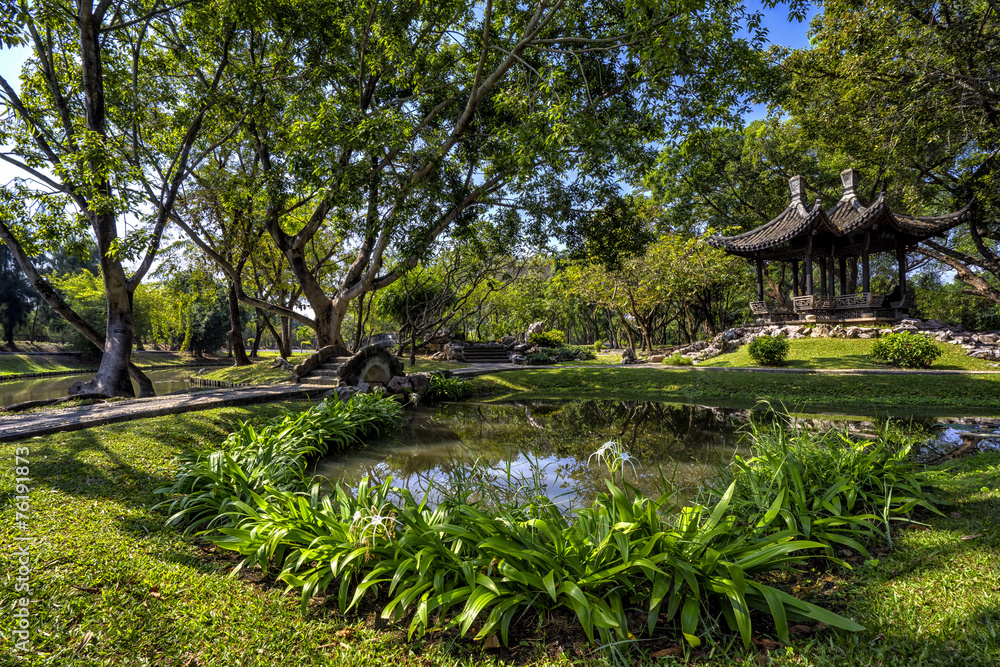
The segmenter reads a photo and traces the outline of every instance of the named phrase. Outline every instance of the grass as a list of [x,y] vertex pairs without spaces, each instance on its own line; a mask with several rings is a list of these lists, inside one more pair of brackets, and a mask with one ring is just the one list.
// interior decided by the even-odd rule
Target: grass
[[[185,448],[219,444],[241,419],[263,420],[299,404],[275,404],[161,417],[0,445],[0,460],[8,462],[0,477],[0,542],[14,545],[13,458],[16,447],[28,447],[31,472],[30,511],[32,650],[19,656],[5,643],[3,665],[220,665],[370,665],[417,666],[610,664],[599,655],[585,652],[550,626],[512,650],[484,649],[481,643],[432,638],[408,642],[399,626],[380,628],[362,614],[342,616],[327,603],[313,606],[305,618],[298,613],[298,598],[258,575],[228,576],[236,561],[221,555],[206,543],[164,526],[164,515],[149,510],[160,498],[152,494],[174,474],[173,456]],[[892,552],[879,552],[850,570],[814,571],[790,583],[799,595],[857,620],[868,629],[857,635],[817,629],[767,653],[773,666],[883,665],[887,667],[993,665],[1000,663],[1000,454],[990,453],[950,463],[943,476],[956,481],[948,516],[927,518],[927,528],[897,531]],[[710,645],[688,655],[711,667],[766,663],[759,647],[746,652],[735,643]],[[0,552],[6,600],[17,564],[9,548]],[[641,665],[678,665],[684,657],[646,657]],[[8,612],[0,616],[0,631],[8,642],[12,619]],[[640,651],[656,652],[664,646],[639,643]]]
[[623,400],[700,401],[748,406],[763,400],[797,409],[846,411],[856,410],[863,414],[881,413],[896,414],[925,410],[963,414],[995,414],[1000,407],[1000,375],[974,374],[949,376],[921,375],[852,375],[757,373],[752,371],[709,372],[677,369],[656,364],[626,367],[533,368],[480,376],[473,380],[478,393],[500,397],[515,394],[520,398],[585,398],[610,397]]
[[[249,366],[234,367],[230,366],[210,371],[197,376],[204,379],[216,380],[257,386],[279,384],[293,380],[293,374],[280,368],[273,368],[272,364],[277,354],[268,355]],[[308,357],[310,353],[292,354],[288,361],[293,365],[298,364]]]
[[[870,369],[887,367],[875,363],[868,356],[876,339],[802,338],[789,341],[789,355],[784,367],[811,369]],[[936,343],[943,355],[930,367],[935,370],[998,370],[994,362],[968,357],[961,346],[948,343]],[[698,363],[703,367],[756,367],[747,350],[748,346],[742,346],[735,351]]]

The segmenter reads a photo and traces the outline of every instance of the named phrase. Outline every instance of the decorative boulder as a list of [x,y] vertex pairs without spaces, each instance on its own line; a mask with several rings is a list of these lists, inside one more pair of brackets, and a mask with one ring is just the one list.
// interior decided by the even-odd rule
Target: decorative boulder
[[[294,371],[295,367],[286,360],[278,356],[271,365],[271,368],[280,368],[287,371]],[[199,375],[201,372],[199,370]]]
[[430,359],[435,361],[439,361],[446,360],[446,356],[444,352],[440,351],[441,352],[436,352],[435,354],[431,355]]
[[661,355],[653,355],[648,358],[649,363],[661,363],[666,357],[666,355],[659,354]]
[[428,373],[415,373],[407,376],[409,383],[412,388],[413,392],[422,397],[428,392],[430,385],[430,379],[431,375]]
[[641,359],[637,357],[635,351],[631,348],[625,348],[622,353],[622,364],[635,364],[642,363]]
[[526,356],[519,354],[514,354],[509,358],[513,364],[520,365],[526,365]]
[[448,343],[444,349],[444,353],[447,360],[452,361],[465,361],[464,348],[460,343]]
[[513,347],[513,352],[520,354],[524,354],[528,352],[532,347],[530,344],[522,343]]
[[357,390],[351,386],[339,386],[324,393],[324,397],[337,398],[342,402],[346,402]]
[[514,336],[508,335],[501,338],[500,344],[509,349],[514,347],[518,343],[518,339]]
[[413,392],[413,387],[408,376],[395,376],[386,384],[386,388],[390,393],[397,394],[407,394]]

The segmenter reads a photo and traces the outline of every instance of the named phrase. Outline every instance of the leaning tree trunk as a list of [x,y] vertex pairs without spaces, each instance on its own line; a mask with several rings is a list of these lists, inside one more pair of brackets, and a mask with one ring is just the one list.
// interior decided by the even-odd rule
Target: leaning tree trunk
[[233,351],[234,362],[234,366],[248,366],[252,364],[246,353],[242,336],[242,324],[239,309],[239,303],[235,285],[230,281],[228,293],[229,314],[231,326],[227,333],[229,341]]
[[134,322],[132,310],[132,301],[124,274],[120,267],[112,267],[110,262],[102,262],[107,300],[107,310],[106,333],[101,361],[97,374],[89,381],[74,385],[71,393],[96,393],[108,396],[122,396],[131,397],[135,395],[129,376],[131,361],[131,354],[134,341]]

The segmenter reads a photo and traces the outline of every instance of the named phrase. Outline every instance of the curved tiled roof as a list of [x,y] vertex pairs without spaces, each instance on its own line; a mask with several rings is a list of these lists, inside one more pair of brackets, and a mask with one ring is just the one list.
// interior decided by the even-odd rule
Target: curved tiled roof
[[947,215],[928,217],[913,217],[892,212],[884,201],[884,193],[871,205],[852,193],[844,196],[834,207],[825,212],[820,208],[818,199],[811,211],[807,211],[804,205],[794,202],[773,220],[747,232],[730,237],[716,236],[707,240],[711,245],[735,254],[751,254],[781,245],[811,229],[827,231],[837,238],[871,226],[884,220],[899,233],[920,240],[940,234],[968,220],[971,214],[972,201],[959,211]]

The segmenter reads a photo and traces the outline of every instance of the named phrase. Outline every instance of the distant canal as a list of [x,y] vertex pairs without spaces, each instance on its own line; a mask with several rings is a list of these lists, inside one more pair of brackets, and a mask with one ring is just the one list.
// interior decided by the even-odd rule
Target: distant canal
[[[69,388],[76,381],[89,379],[92,374],[74,374],[62,376],[39,378],[6,382],[0,382],[0,405],[4,406],[27,401],[48,399],[66,396]],[[154,384],[154,390],[158,396],[178,391],[187,391],[193,386],[186,379],[198,372],[198,367],[185,367],[181,368],[147,371],[146,374]],[[133,387],[137,393],[138,389],[133,381]]]

